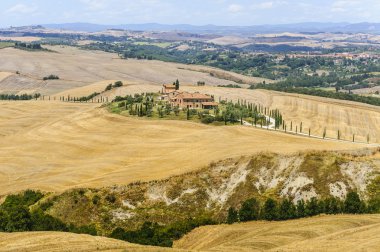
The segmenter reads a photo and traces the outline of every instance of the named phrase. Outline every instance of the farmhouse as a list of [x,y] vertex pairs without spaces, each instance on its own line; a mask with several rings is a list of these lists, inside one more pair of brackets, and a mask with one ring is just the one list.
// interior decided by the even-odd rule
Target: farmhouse
[[218,107],[218,103],[215,102],[213,97],[205,94],[198,93],[178,92],[170,98],[170,102],[172,106],[177,106],[181,108],[202,109],[211,109],[217,107]]
[[167,95],[171,93],[176,91],[176,86],[173,84],[164,84],[162,90],[162,94]]

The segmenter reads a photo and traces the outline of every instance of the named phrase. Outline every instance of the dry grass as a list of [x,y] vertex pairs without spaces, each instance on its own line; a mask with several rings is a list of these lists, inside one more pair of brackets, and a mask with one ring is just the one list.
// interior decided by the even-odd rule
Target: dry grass
[[[261,104],[272,109],[279,109],[283,115],[287,123],[287,128],[290,129],[290,122],[293,122],[294,130],[296,125],[299,127],[301,122],[303,123],[303,132],[307,133],[310,127],[312,135],[322,136],[325,126],[327,130],[327,137],[337,139],[337,131],[340,130],[341,138],[347,140],[351,141],[354,133],[356,141],[366,142],[368,133],[370,136],[370,142],[375,143],[380,143],[380,107],[360,103],[303,95],[283,93],[263,90],[253,90],[230,88],[222,88],[206,86],[204,87],[193,86],[181,86],[182,90],[193,92],[197,91],[215,96],[216,101],[220,99],[231,101],[244,100],[258,104]],[[129,86],[114,90],[106,94],[111,98],[128,94],[144,92],[158,92],[160,88],[153,85],[131,85]]]
[[280,153],[291,153],[306,149],[325,150],[337,150],[363,148],[363,145],[311,139],[239,126],[229,127],[216,127],[181,121],[155,121],[131,118],[110,114],[103,109],[96,108],[94,104],[80,104],[40,101],[30,101],[28,102],[0,102],[0,161],[2,168],[0,174],[0,191],[4,194],[31,188],[52,191],[60,191],[74,187],[99,187],[127,183],[139,180],[147,181],[164,178],[194,170],[207,165],[211,162],[227,158],[253,154],[262,151],[272,151]]
[[8,40],[23,42],[32,42],[39,41],[43,38],[37,37],[28,36],[22,37],[10,37],[0,36],[0,41],[10,41]]
[[[157,61],[135,60],[131,59],[127,60],[122,60],[115,54],[108,53],[97,51],[86,51],[75,48],[54,46],[48,48],[57,52],[33,52],[9,48],[4,49],[0,51],[0,71],[14,72],[19,71],[30,79],[28,90],[36,89],[41,93],[48,95],[58,93],[74,88],[88,85],[97,82],[105,80],[128,80],[132,82],[138,81],[141,84],[158,84],[171,83],[177,79],[181,79],[181,82],[194,84],[200,81],[204,81],[210,85],[220,85],[235,84],[234,82],[213,77],[207,72],[216,70],[212,68],[199,66],[191,66],[198,71],[179,69],[182,68],[189,68],[189,66],[175,63],[168,63]],[[54,74],[60,77],[59,81],[51,81],[45,82],[43,86],[39,85],[39,80],[50,74]],[[255,83],[258,79],[231,73],[234,78],[240,78]],[[0,81],[0,91],[8,91],[7,87],[4,87]],[[218,70],[221,74],[226,75],[226,71]],[[23,90],[23,86],[19,86],[16,91]],[[197,72],[202,69],[205,73]],[[34,82],[36,87],[32,85]]]
[[109,252],[124,251],[148,252],[175,251],[181,251],[183,250],[170,249],[136,245],[121,241],[102,237],[96,237],[92,236],[67,233],[53,232],[27,232],[25,233],[0,233],[0,251],[5,252],[78,252],[105,251]]
[[178,248],[191,249],[199,251],[378,251],[380,244],[380,215],[365,215],[353,216],[341,215],[339,216],[326,216],[281,222],[253,222],[240,224],[203,227],[196,229],[176,243],[174,247]]
[[7,72],[0,72],[0,82],[12,75],[13,75],[13,73]]

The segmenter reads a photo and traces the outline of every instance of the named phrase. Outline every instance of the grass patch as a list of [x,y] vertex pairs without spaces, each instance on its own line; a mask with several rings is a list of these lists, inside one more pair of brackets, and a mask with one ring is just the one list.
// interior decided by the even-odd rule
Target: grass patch
[[4,42],[0,41],[0,49],[2,49],[12,47],[16,44],[15,43],[9,42]]
[[138,41],[140,42],[135,42],[132,44],[137,45],[143,46],[141,45],[147,45],[156,46],[162,48],[166,48],[172,45],[170,42],[150,42]]

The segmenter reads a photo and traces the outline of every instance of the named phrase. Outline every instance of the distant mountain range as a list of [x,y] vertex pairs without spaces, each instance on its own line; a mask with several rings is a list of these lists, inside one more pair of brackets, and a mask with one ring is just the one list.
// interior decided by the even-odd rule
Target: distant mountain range
[[41,25],[46,28],[88,32],[99,32],[111,29],[118,29],[138,31],[176,31],[200,33],[227,34],[241,34],[245,35],[259,33],[274,33],[287,32],[310,33],[331,32],[338,33],[336,32],[349,33],[373,33],[380,34],[380,23],[357,23],[353,24],[349,23],[324,23],[311,22],[307,23],[286,24],[276,25],[265,25],[243,26],[226,26],[208,25],[200,26],[184,24],[180,24],[170,25],[154,23],[138,24],[110,25],[105,25],[86,23],[45,24]]

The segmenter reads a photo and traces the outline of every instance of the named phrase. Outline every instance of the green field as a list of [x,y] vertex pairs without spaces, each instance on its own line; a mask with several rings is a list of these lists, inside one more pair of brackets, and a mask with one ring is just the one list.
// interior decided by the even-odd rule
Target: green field
[[1,49],[14,46],[14,43],[10,42],[1,42],[0,40],[0,49]]
[[148,42],[138,41],[140,42],[135,42],[132,44],[139,45],[149,45],[156,46],[162,48],[166,48],[172,45],[170,42]]

